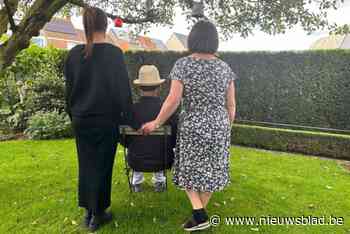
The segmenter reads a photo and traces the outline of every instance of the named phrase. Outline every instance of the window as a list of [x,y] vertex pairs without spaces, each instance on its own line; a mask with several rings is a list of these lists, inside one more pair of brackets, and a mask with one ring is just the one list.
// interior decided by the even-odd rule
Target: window
[[47,43],[46,44],[46,39],[43,37],[33,37],[31,40],[32,43],[37,45],[41,47],[46,47]]

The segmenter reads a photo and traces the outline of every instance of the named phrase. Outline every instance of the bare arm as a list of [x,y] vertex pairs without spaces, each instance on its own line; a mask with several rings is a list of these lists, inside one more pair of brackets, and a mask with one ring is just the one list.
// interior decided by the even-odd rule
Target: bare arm
[[236,107],[235,92],[235,88],[234,81],[231,81],[228,88],[226,96],[226,105],[228,112],[231,125],[234,122],[236,113]]
[[167,98],[163,104],[160,112],[155,120],[150,122],[143,125],[142,130],[143,134],[148,134],[166,122],[169,118],[176,110],[180,103],[183,93],[183,84],[181,81],[177,80],[172,80],[170,92]]

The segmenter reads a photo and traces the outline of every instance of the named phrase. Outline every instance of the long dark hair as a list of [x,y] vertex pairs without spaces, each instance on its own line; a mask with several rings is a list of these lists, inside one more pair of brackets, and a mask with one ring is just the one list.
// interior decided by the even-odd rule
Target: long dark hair
[[86,7],[84,8],[83,17],[83,22],[85,33],[86,39],[85,54],[85,58],[89,58],[92,54],[93,46],[93,36],[95,32],[104,32],[105,34],[107,27],[107,17],[104,11],[99,8],[93,7]]

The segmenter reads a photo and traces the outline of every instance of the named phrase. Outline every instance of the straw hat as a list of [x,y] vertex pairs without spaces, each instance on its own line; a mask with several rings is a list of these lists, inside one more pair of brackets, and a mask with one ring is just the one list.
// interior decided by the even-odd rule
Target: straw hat
[[156,66],[152,65],[144,65],[140,68],[139,73],[139,78],[133,81],[134,84],[140,86],[157,86],[162,84],[163,82],[164,84],[165,79],[160,79],[159,71],[158,70]]

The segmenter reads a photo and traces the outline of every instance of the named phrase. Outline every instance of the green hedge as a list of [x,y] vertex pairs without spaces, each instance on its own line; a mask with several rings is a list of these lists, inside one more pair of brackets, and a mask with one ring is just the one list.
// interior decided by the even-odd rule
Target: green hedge
[[303,131],[320,132],[328,133],[333,134],[350,135],[350,130],[344,130],[336,129],[324,128],[305,126],[300,125],[282,124],[267,122],[263,122],[244,120],[236,120],[235,123],[245,125],[261,126],[262,127],[273,128],[286,129]]
[[294,152],[310,155],[316,155],[334,158],[338,158],[350,160],[350,135],[331,134],[318,132],[313,132],[293,130],[273,128],[270,128],[258,126],[245,125],[235,124],[232,129],[232,143],[240,145],[272,150]]
[[[350,129],[350,50],[326,50],[324,51],[289,52],[230,52],[220,53],[219,56],[231,66],[239,78],[236,82],[237,92],[237,119],[289,124],[338,129]],[[130,52],[126,54],[126,59],[132,80],[136,77],[138,68],[143,64],[154,64],[158,66],[162,75],[166,78],[176,60],[186,54],[171,52]]]
[[[220,57],[228,63],[237,74],[239,78],[236,82],[237,92],[237,119],[309,126],[325,128],[344,129],[350,130],[350,50],[328,50],[326,51],[286,52],[231,52],[219,53]],[[63,59],[68,51],[46,48],[33,47],[21,52],[14,64],[8,70],[6,77],[0,77],[0,103],[7,109],[6,103],[12,107],[19,97],[13,97],[16,93],[15,84],[9,80],[35,79],[35,74],[42,65],[49,63],[56,67],[60,78],[62,75]],[[158,66],[162,78],[166,78],[176,60],[186,55],[185,53],[167,52],[144,52],[127,52],[125,58],[131,80],[135,79],[140,66],[144,64],[154,64]],[[163,96],[167,93],[169,86],[169,81],[163,91]]]

